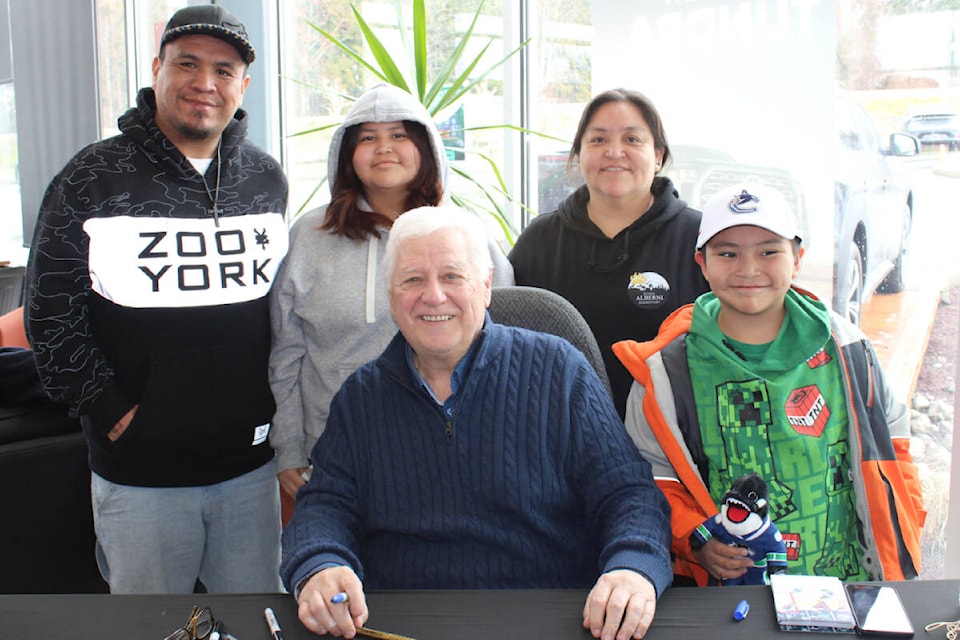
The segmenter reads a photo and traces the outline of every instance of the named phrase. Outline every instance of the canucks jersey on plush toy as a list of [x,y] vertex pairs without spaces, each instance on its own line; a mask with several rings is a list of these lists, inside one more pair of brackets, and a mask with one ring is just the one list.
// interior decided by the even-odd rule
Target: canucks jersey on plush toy
[[748,549],[755,565],[739,578],[723,580],[721,584],[769,584],[769,575],[787,570],[786,549],[782,536],[768,516],[768,494],[766,482],[756,472],[739,477],[724,496],[720,506],[720,513],[701,524],[690,536],[691,547],[695,550],[702,548],[710,538],[716,538],[724,543]]

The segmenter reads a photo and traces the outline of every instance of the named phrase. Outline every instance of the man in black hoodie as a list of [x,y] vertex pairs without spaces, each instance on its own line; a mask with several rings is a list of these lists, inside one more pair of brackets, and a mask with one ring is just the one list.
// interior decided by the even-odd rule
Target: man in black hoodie
[[210,592],[257,592],[278,590],[280,519],[275,467],[267,436],[274,405],[266,376],[270,337],[267,296],[276,268],[286,252],[286,181],[277,162],[245,139],[247,115],[240,107],[255,53],[239,20],[219,5],[197,5],[176,12],[166,26],[153,67],[153,87],[140,90],[136,106],[119,118],[120,135],[84,147],[53,179],[42,201],[28,268],[27,330],[42,382],[50,396],[80,417],[89,447],[98,563],[113,593],[192,592],[198,578]]

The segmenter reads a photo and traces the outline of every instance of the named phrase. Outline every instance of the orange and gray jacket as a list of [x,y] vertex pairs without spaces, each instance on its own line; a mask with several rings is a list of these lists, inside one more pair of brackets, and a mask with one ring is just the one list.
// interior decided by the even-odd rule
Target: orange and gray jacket
[[[849,442],[852,458],[861,462],[853,467],[857,514],[862,532],[863,565],[873,580],[899,580],[917,577],[920,567],[920,530],[925,520],[919,479],[909,451],[909,415],[907,407],[892,395],[872,347],[857,328],[832,314],[831,338],[836,345],[850,419]],[[684,344],[691,323],[693,305],[685,305],[668,317],[655,340],[647,342],[621,341],[612,348],[636,381],[628,401],[626,425],[634,442],[653,467],[654,477],[671,504],[672,553],[675,575],[693,578],[700,586],[707,585],[708,573],[693,558],[688,539],[691,531],[718,511],[695,460],[704,457],[698,439],[686,435],[700,432]]]

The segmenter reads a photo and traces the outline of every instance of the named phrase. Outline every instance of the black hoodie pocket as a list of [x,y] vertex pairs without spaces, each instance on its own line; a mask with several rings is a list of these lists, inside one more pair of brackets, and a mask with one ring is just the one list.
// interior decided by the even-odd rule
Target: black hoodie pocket
[[155,356],[151,361],[151,367],[140,406],[129,429],[131,438],[122,438],[123,444],[129,447],[174,450],[185,447],[212,446],[219,450],[247,447],[253,445],[254,427],[270,422],[275,408],[267,377],[268,348],[259,342]]

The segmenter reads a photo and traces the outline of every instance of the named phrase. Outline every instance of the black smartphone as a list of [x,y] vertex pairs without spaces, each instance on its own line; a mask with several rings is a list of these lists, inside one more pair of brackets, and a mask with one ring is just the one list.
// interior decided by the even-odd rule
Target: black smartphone
[[847,584],[845,586],[855,619],[857,633],[862,635],[883,636],[890,638],[910,638],[914,636],[914,628],[894,586],[875,584]]

